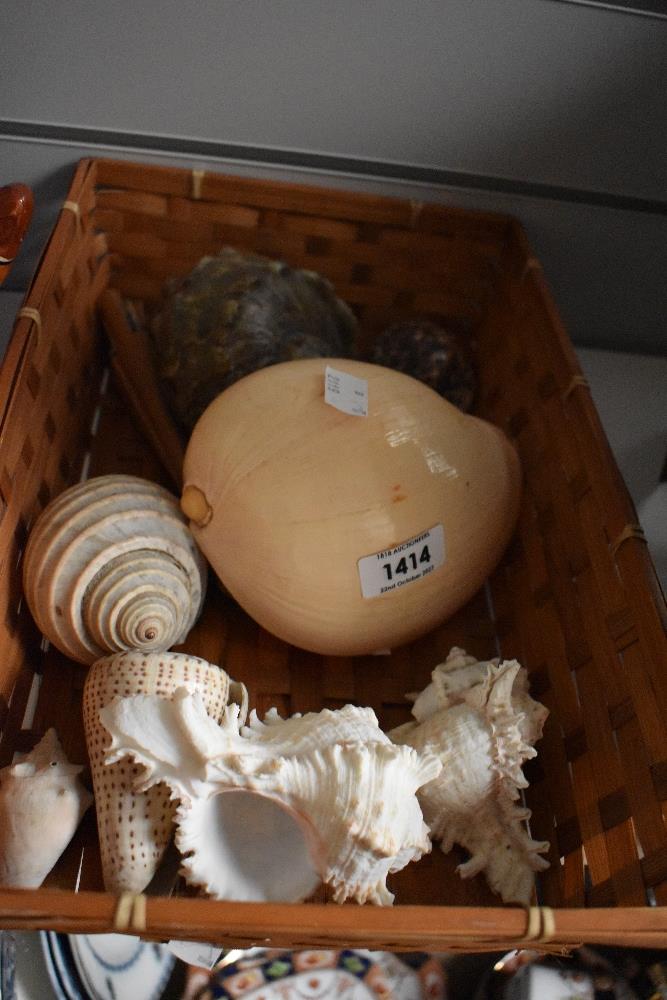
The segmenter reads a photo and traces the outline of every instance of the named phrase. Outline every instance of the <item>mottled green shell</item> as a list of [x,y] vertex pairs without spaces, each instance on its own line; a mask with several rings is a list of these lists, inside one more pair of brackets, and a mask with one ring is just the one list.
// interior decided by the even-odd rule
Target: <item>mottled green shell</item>
[[151,323],[151,336],[157,374],[168,405],[179,424],[188,432],[209,403],[229,385],[253,371],[272,364],[307,357],[353,357],[357,326],[352,310],[335,295],[331,282],[314,272],[291,268],[285,263],[225,248],[218,256],[203,258],[186,277],[170,283],[160,310]]

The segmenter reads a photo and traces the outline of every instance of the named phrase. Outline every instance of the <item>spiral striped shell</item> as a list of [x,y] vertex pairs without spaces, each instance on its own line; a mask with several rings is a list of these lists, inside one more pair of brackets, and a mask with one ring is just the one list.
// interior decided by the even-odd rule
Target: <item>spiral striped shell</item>
[[206,565],[179,509],[177,499],[165,489],[149,481],[129,475],[103,475],[69,488],[49,504],[36,520],[26,547],[23,575],[25,597],[33,617],[43,634],[62,652],[78,662],[89,664],[107,654],[126,650],[163,651],[184,640],[200,612],[206,585]]

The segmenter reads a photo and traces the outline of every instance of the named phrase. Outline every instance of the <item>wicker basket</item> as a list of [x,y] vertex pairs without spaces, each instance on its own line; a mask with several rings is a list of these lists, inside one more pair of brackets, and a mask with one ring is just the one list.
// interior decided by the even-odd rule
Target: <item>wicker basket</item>
[[161,480],[163,469],[111,383],[106,390],[107,349],[97,316],[99,298],[108,285],[143,303],[159,298],[163,282],[226,244],[274,255],[325,274],[358,315],[366,345],[388,322],[418,313],[449,321],[474,337],[481,379],[479,413],[507,430],[520,450],[526,486],[516,539],[483,591],[450,621],[427,637],[386,657],[325,658],[291,648],[263,631],[215,588],[185,648],[218,664],[247,686],[260,715],[273,704],[284,714],[353,702],[373,707],[385,729],[409,717],[403,694],[427,683],[432,669],[457,644],[478,655],[516,657],[529,669],[532,693],[551,710],[537,758],[527,767],[533,836],[551,841],[550,868],[539,880],[535,908],[501,907],[478,878],[464,883],[454,871],[463,855],[435,851],[392,878],[397,904],[387,909],[313,902],[301,906],[221,903],[189,896],[112,897],[102,890],[93,811],[41,890],[0,892],[0,926],[94,932],[122,929],[154,938],[192,938],[233,946],[363,945],[374,948],[484,951],[534,941],[547,950],[584,941],[667,946],[667,835],[662,811],[667,795],[667,662],[662,595],[628,493],[618,473],[580,368],[521,227],[510,218],[374,196],[106,160],[81,161],[0,370],[1,439],[0,508],[0,696],[2,765],[32,746],[48,725],[56,726],[71,760],[87,759],[79,709],[85,670],[44,645],[21,599],[20,560],[30,523],[49,500],[81,475],[123,470]]

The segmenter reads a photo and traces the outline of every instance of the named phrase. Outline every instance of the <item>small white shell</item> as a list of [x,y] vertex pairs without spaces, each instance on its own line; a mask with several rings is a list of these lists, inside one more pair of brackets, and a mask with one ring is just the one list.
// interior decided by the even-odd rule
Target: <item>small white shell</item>
[[529,903],[535,872],[549,866],[540,855],[550,847],[547,842],[535,842],[529,835],[525,823],[532,813],[517,803],[522,789],[528,784],[522,771],[524,761],[537,755],[532,744],[540,737],[548,710],[528,695],[526,672],[516,660],[477,662],[456,648],[445,663],[434,669],[432,682],[415,702],[413,712],[420,721],[400,726],[388,734],[396,742],[436,753],[444,766],[438,777],[420,789],[418,796],[433,838],[440,841],[445,853],[457,842],[469,852],[471,858],[457,869],[463,878],[483,871],[491,888],[507,902]]
[[64,491],[43,510],[30,533],[24,559],[24,591],[29,608],[40,630],[62,653],[86,665],[107,654],[126,649],[165,650],[184,640],[201,610],[206,584],[206,565],[188,529],[176,498],[161,486],[135,476],[108,475],[94,478]]
[[388,904],[394,900],[386,885],[386,877],[430,850],[430,842],[415,792],[441,769],[433,755],[393,745],[380,729],[372,709],[351,707],[282,719],[273,710],[262,724],[253,713],[249,726],[240,726],[237,706],[227,706],[220,727],[207,717],[200,700],[183,688],[168,702],[145,696],[117,699],[101,712],[101,720],[114,739],[106,759],[117,762],[128,755],[144,768],[136,787],[149,788],[164,781],[178,800],[176,844],[184,857],[182,871],[188,881],[220,899],[294,902],[307,898],[321,881],[332,888],[335,902],[350,898],[362,903]]
[[174,805],[170,800],[169,788],[157,785],[144,793],[134,791],[132,768],[122,763],[109,766],[103,761],[110,736],[100,721],[100,710],[118,695],[152,694],[160,698],[169,698],[181,685],[188,685],[200,693],[205,709],[214,718],[219,719],[230,694],[245,699],[245,689],[233,683],[222,669],[198,657],[173,652],[143,653],[131,651],[99,659],[87,673],[83,695],[83,718],[95,795],[98,830],[104,882],[109,892],[142,892],[154,875],[174,832],[173,821]]
[[77,777],[84,765],[73,765],[68,762],[54,729],[50,729],[35,748],[19,762],[0,770],[0,887],[39,888],[69,843],[93,798]]

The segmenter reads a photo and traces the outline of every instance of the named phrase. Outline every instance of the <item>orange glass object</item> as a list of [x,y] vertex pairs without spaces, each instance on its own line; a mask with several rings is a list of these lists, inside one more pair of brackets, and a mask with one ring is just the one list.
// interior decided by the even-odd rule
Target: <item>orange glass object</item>
[[0,188],[0,285],[6,279],[29,225],[32,216],[34,201],[31,189],[22,183],[15,183]]

